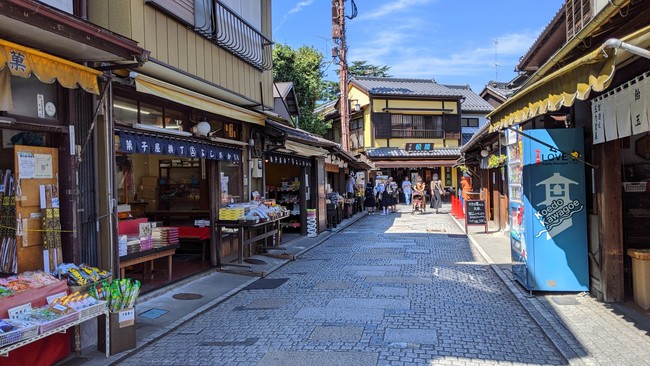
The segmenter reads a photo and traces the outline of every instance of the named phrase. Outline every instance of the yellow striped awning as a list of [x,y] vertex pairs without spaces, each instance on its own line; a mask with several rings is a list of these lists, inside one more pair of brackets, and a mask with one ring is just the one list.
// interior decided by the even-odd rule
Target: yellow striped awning
[[137,91],[155,96],[198,109],[227,117],[237,120],[264,126],[266,117],[265,115],[210,97],[148,76],[139,74],[135,77],[136,87]]
[[97,77],[101,72],[49,54],[4,40],[0,38],[0,70],[7,67],[12,75],[27,78],[35,74],[41,82],[51,84],[56,80],[64,87],[71,89],[75,89],[79,86],[89,93],[99,94]]
[[[559,69],[517,93],[488,115],[491,120],[490,132],[523,122],[543,114],[556,111],[563,107],[571,107],[576,99],[587,100],[592,91],[601,92],[609,87],[616,70],[616,64],[633,56],[627,52],[617,49],[606,49],[598,48],[575,61]],[[623,42],[642,47],[650,43],[650,25],[621,39]]]

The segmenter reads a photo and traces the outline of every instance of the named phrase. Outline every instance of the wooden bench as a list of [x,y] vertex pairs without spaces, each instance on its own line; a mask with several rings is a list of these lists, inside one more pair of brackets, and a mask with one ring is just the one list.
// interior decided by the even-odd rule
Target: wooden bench
[[168,263],[168,280],[171,281],[172,277],[172,257],[175,253],[177,249],[171,249],[158,252],[149,253],[148,251],[144,253],[144,255],[120,261],[119,270],[120,268],[120,278],[125,278],[125,273],[126,267],[132,266],[137,264],[144,263],[145,267],[143,277],[150,279],[154,278],[153,277],[154,260],[160,258],[167,257]]

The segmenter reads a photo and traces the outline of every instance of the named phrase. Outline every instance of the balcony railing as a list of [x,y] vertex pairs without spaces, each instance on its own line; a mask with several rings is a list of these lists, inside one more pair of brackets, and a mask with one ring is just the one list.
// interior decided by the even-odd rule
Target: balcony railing
[[195,31],[202,35],[224,49],[260,70],[270,70],[272,66],[272,42],[243,19],[217,0],[204,1],[204,9],[196,9],[195,18],[195,22],[196,26]]
[[392,129],[391,132],[392,138],[433,138],[437,139],[444,138],[444,130],[440,129],[433,130],[415,129]]

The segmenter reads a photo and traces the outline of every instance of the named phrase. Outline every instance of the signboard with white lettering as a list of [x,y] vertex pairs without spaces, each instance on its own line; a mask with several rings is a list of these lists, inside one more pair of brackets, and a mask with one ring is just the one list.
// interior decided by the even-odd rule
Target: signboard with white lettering
[[485,200],[465,200],[465,226],[467,232],[467,226],[477,226],[475,225],[485,226],[485,230],[487,233],[487,218]]

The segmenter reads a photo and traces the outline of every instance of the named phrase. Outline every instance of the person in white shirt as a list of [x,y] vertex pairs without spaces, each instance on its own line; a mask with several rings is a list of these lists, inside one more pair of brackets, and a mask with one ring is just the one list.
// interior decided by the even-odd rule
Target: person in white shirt
[[407,175],[402,183],[402,191],[404,195],[405,199],[405,203],[407,206],[411,204],[412,186],[408,176]]

